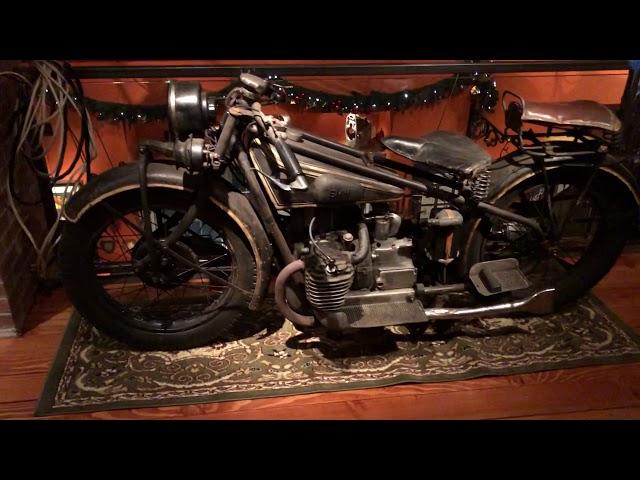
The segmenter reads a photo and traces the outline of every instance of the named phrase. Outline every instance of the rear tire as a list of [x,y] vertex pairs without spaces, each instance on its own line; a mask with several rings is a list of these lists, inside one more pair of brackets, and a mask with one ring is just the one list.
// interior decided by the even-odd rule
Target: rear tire
[[[531,281],[535,288],[547,288],[552,287],[556,289],[555,306],[559,307],[565,304],[576,300],[585,294],[603,278],[613,266],[623,250],[626,242],[636,227],[637,223],[636,206],[624,185],[614,177],[600,171],[594,177],[588,191],[598,203],[602,217],[583,254],[562,273],[556,273],[551,281]],[[493,257],[487,257],[488,233],[496,223],[496,217],[488,216],[473,223],[467,231],[470,237],[463,261],[463,271],[467,272],[472,265],[479,262],[494,259]],[[542,182],[541,175],[538,174],[517,184],[505,191],[505,184],[492,185],[491,203],[510,210],[515,198],[522,196],[525,191],[534,188]],[[583,168],[560,167],[548,171],[550,183],[585,185],[591,170]],[[516,257],[523,266],[523,257],[516,255],[504,255]],[[530,252],[535,250],[535,242],[532,242]],[[535,273],[530,273],[529,279],[535,278]]]

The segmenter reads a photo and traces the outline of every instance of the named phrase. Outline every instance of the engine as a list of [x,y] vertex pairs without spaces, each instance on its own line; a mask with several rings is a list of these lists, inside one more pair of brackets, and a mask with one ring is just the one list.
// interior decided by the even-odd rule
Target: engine
[[[370,228],[364,222],[359,225],[357,238],[346,230],[329,231],[320,237],[312,236],[309,248],[303,257],[305,268],[305,290],[307,299],[314,311],[314,316],[327,327],[344,328],[349,321],[346,312],[351,306],[369,302],[370,297],[393,298],[395,292],[402,292],[414,288],[417,278],[417,270],[412,259],[412,239],[396,237],[402,220],[397,214],[389,213],[374,217],[369,221]],[[387,297],[379,297],[382,292],[388,293]]]
[[305,292],[310,305],[315,309],[325,311],[335,310],[343,306],[346,295],[352,286],[355,275],[355,270],[350,254],[333,246],[336,242],[329,240],[321,240],[312,246],[312,250],[305,260]]

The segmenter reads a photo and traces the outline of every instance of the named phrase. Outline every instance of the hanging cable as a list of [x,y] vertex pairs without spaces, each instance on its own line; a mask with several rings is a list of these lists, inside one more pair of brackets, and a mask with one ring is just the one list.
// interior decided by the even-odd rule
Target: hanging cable
[[[35,267],[39,276],[44,278],[59,239],[58,227],[62,218],[66,201],[82,182],[83,176],[90,177],[90,165],[97,152],[94,140],[94,133],[89,114],[84,104],[84,93],[80,82],[68,64],[61,61],[32,61],[33,77],[15,72],[0,72],[0,76],[6,76],[15,79],[20,84],[19,103],[11,117],[14,128],[14,138],[6,183],[6,189],[9,206],[37,255]],[[38,178],[45,179],[50,188],[60,184],[61,180],[66,179],[56,218],[39,245],[16,204],[32,206],[42,203],[42,197],[35,202],[18,196],[15,174],[19,164],[27,164]],[[78,137],[70,128],[68,113],[72,109],[80,117],[80,127]],[[52,166],[51,173],[38,167],[35,162],[45,158],[49,155],[55,155],[55,160],[47,162]],[[69,147],[68,134],[73,138],[75,149],[71,160],[65,167],[65,161]]]

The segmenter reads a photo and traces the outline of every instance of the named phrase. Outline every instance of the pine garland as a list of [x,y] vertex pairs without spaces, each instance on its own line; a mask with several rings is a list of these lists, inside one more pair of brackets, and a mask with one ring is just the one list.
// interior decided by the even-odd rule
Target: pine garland
[[[419,88],[390,93],[373,91],[365,96],[353,91],[351,95],[337,95],[301,87],[276,76],[269,76],[268,79],[281,86],[285,99],[282,103],[300,106],[306,110],[316,112],[355,113],[366,114],[381,111],[403,111],[410,108],[429,106],[449,97],[460,93],[469,87],[471,95],[479,95],[481,108],[486,111],[493,111],[498,100],[497,84],[486,74],[476,74],[468,76],[453,76]],[[161,120],[167,117],[167,105],[136,105],[101,101],[85,97],[85,103],[88,109],[96,114],[99,120],[124,121],[132,123],[140,121],[145,122]],[[240,85],[237,80],[218,91],[212,95],[223,98],[231,89]]]
[[350,95],[335,95],[300,87],[283,80],[274,80],[279,84],[283,84],[288,103],[301,105],[308,110],[322,112],[351,113],[359,113],[366,114],[379,111],[401,111],[411,108],[428,106],[461,92],[470,86],[476,89],[471,93],[481,95],[485,99],[482,103],[484,109],[492,110],[497,102],[498,96],[495,83],[486,75],[474,75],[457,78],[453,76],[419,88],[391,93],[386,93],[374,91],[367,95],[362,95],[354,92]]

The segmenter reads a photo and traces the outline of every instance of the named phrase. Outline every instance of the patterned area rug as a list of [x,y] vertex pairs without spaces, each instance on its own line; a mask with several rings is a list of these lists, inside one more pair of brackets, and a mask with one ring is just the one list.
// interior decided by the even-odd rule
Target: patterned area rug
[[300,332],[272,310],[263,313],[259,319],[249,319],[223,342],[206,347],[179,352],[146,352],[134,351],[96,331],[76,314],[72,317],[41,395],[36,415],[97,411],[124,408],[201,403],[377,387],[410,382],[437,382],[592,365],[640,361],[640,338],[613,313],[595,297],[587,297],[568,309],[547,317],[481,319],[470,323],[439,322],[426,332],[409,334],[403,327],[360,331],[358,335],[335,338]]

